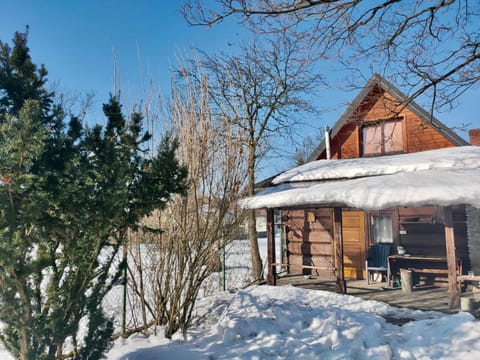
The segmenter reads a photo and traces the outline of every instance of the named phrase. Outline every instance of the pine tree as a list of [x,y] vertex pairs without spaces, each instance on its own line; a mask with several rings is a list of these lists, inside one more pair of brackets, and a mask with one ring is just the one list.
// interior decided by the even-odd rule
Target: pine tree
[[52,118],[46,115],[52,110],[52,106],[54,99],[54,93],[46,90],[45,86],[47,79],[48,72],[43,65],[38,68],[32,61],[27,45],[28,31],[28,26],[24,33],[16,32],[13,39],[13,49],[6,43],[0,41],[0,82],[1,86],[0,99],[0,119],[7,113],[17,115],[23,106],[26,99],[35,100],[39,101],[44,118]]
[[[101,308],[102,299],[118,279],[124,264],[118,261],[118,255],[129,228],[134,228],[141,218],[164,206],[173,193],[182,193],[185,188],[186,170],[179,165],[175,157],[176,142],[168,138],[163,140],[155,157],[147,158],[145,145],[149,139],[149,134],[142,131],[142,115],[134,112],[128,120],[124,117],[119,101],[113,95],[103,109],[108,122],[105,127],[85,128],[75,116],[66,125],[62,108],[54,104],[55,95],[45,90],[47,72],[43,66],[39,69],[32,63],[26,43],[27,34],[16,33],[13,50],[1,41],[0,70],[0,305],[0,319],[5,325],[0,338],[15,357],[22,359],[63,359],[66,343],[73,343],[75,357],[79,359],[99,359],[109,347],[113,326]],[[77,339],[81,319],[88,322],[88,330],[84,339]]]

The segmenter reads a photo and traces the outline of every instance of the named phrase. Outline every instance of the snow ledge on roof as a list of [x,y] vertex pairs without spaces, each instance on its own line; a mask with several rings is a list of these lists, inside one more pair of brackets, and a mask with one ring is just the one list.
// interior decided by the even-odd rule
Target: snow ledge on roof
[[341,160],[319,160],[287,171],[276,177],[272,182],[278,185],[265,189],[254,196],[243,200],[240,204],[246,208],[272,208],[329,204],[340,204],[344,206],[369,210],[379,210],[397,206],[447,205],[468,204],[480,209],[480,147],[466,146],[434,150],[417,153],[378,157]]

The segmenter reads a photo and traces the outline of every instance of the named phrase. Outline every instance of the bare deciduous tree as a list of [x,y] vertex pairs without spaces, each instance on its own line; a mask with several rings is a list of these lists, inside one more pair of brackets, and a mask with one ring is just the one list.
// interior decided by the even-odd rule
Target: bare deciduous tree
[[[308,94],[318,86],[321,81],[319,74],[313,69],[310,54],[287,36],[276,36],[260,45],[256,42],[242,47],[239,55],[216,54],[212,56],[204,55],[203,61],[210,78],[210,93],[216,105],[214,109],[242,134],[241,141],[246,151],[248,178],[246,190],[248,196],[253,196],[255,189],[256,173],[260,160],[278,143],[280,138],[287,138],[294,133],[301,121],[301,115],[315,110],[308,98]],[[248,213],[248,233],[251,251],[253,274],[256,280],[261,278],[262,268],[262,261],[259,254],[254,210]]]
[[306,42],[315,52],[318,57],[324,59],[329,57],[345,65],[346,69],[358,71],[359,64],[369,64],[374,70],[408,89],[412,100],[424,93],[431,97],[432,107],[451,107],[456,99],[480,81],[480,3],[476,0],[429,0],[409,2],[394,0],[359,1],[341,0],[304,0],[294,1],[246,0],[218,0],[207,6],[196,0],[188,0],[182,9],[185,17],[191,24],[214,25],[229,17],[238,16],[242,22],[254,27],[255,31],[265,33],[286,31],[299,41]]
[[308,135],[303,139],[301,143],[296,149],[294,156],[294,166],[299,166],[303,165],[308,162],[308,159],[318,145],[323,139],[320,133],[315,136]]

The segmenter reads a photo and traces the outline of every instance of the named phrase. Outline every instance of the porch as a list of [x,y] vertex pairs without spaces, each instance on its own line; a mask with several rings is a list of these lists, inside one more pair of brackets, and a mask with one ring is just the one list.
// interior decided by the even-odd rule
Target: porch
[[[448,286],[436,286],[430,285],[416,286],[411,293],[403,292],[401,287],[391,288],[386,288],[387,283],[383,282],[376,282],[367,284],[366,280],[346,280],[347,295],[357,296],[365,300],[371,300],[384,302],[396,307],[400,307],[420,310],[425,311],[437,311],[452,314],[461,311],[460,306],[452,308],[449,307],[448,298]],[[315,290],[320,290],[336,292],[336,278],[329,279],[312,276],[307,277],[303,275],[285,275],[277,278],[276,286],[290,285]],[[471,313],[478,319],[480,319],[480,300],[476,300],[476,305]],[[470,298],[474,297],[470,286],[461,292],[461,298],[465,297]]]

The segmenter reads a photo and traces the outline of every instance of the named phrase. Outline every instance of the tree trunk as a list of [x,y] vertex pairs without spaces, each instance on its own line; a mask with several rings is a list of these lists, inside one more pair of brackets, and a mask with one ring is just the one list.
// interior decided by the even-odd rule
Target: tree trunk
[[[259,251],[257,238],[256,225],[255,210],[249,210],[247,220],[248,228],[248,235],[251,255],[252,263],[252,275],[254,278],[254,280],[261,280],[262,272],[262,262]],[[249,150],[248,169],[248,196],[254,196],[255,178],[255,146],[250,146]]]
[[19,330],[19,334],[20,350],[19,356],[21,360],[28,360],[29,358],[29,345],[27,329],[25,327],[23,324]]
[[259,251],[257,237],[256,227],[255,210],[248,210],[248,235],[251,255],[252,261],[252,275],[255,280],[261,280],[262,272],[262,262]]
[[10,270],[9,273],[13,273],[15,284],[16,289],[21,301],[20,305],[21,307],[21,315],[20,324],[18,329],[19,355],[19,359],[24,360],[30,359],[30,352],[29,331],[28,326],[33,323],[31,317],[32,311],[30,301],[27,295],[27,291],[22,282],[17,275],[16,271]]

